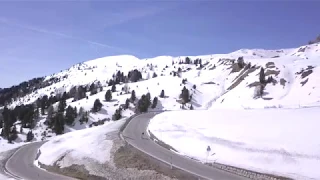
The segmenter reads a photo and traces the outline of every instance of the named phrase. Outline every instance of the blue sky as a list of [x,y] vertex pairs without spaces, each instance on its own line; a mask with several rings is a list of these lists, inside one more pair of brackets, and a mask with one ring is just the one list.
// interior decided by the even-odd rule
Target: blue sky
[[35,1],[0,1],[0,87],[7,87],[32,78],[51,74],[67,68],[74,64],[84,61],[110,55],[129,54],[142,58],[146,58],[163,55],[177,56],[182,55],[198,55],[231,52],[243,48],[257,48],[274,49],[300,46],[315,38],[320,32],[319,14],[320,1],[296,0],[265,0],[222,1],[216,0],[207,1],[201,0],[169,0],[163,1],[142,0],[68,1]]

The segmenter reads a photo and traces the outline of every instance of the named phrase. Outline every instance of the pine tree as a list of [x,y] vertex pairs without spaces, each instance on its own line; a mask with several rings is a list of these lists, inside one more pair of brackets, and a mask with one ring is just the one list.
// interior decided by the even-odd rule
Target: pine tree
[[113,84],[111,90],[113,92],[117,91],[116,90],[116,88],[115,84]]
[[52,105],[50,105],[47,112],[46,123],[50,128],[52,125],[52,121],[54,113],[54,109]]
[[192,104],[191,103],[190,110],[193,110],[194,109]]
[[183,104],[188,103],[190,101],[189,96],[189,91],[190,90],[186,89],[185,85],[183,89],[182,88],[182,93],[180,94],[180,98],[182,98],[183,102]]
[[31,129],[27,134],[26,141],[29,142],[33,140],[34,136],[33,132],[32,131]]
[[16,126],[14,125],[11,130],[9,134],[8,141],[10,143],[12,143],[12,141],[16,140],[18,136],[17,133],[18,135],[17,129],[16,131]]
[[164,98],[165,96],[164,90],[162,90],[160,94],[160,98]]
[[64,112],[67,105],[66,104],[66,100],[65,99],[61,99],[59,102],[58,107],[58,112],[64,113],[62,112]]
[[261,68],[259,78],[260,83],[263,83],[261,84],[265,83],[265,77],[264,68]]
[[89,90],[91,93],[95,91],[93,90],[97,89],[95,88],[95,84],[93,83],[92,83],[89,88]]
[[146,96],[147,95],[142,95],[138,102],[137,107],[136,107],[139,112],[147,112],[149,105],[148,100]]
[[87,111],[85,112],[83,118],[85,120],[83,121],[87,123],[89,119],[89,117],[88,119],[89,113]]
[[108,83],[108,86],[111,86],[115,84],[113,80],[111,78]]
[[107,101],[111,101],[112,97],[112,92],[109,90],[108,89],[105,95],[105,100]]
[[85,121],[87,124],[88,120],[88,112],[86,111],[87,112],[83,112],[80,116],[80,120],[79,120],[82,125]]
[[62,100],[66,100],[70,97],[69,96],[65,91],[62,96]]
[[240,69],[244,68],[245,65],[243,57],[238,57],[237,62],[238,65]]
[[185,84],[187,81],[187,79],[183,79],[182,82],[182,84]]
[[48,96],[46,95],[44,96],[40,99],[41,114],[44,115],[45,115],[45,110],[47,106],[48,100]]
[[36,108],[34,114],[34,118],[36,121],[39,117],[39,108]]
[[121,114],[121,109],[116,109],[116,110],[112,117],[112,120],[115,120],[113,121],[121,119],[122,115]]
[[96,99],[94,103],[94,105],[92,109],[93,112],[97,112],[101,110],[102,106],[103,106],[99,99]]
[[157,106],[158,98],[156,97],[154,97],[153,102],[151,108],[153,109]]
[[56,134],[58,135],[63,134],[64,130],[64,125],[65,123],[63,114],[60,112],[58,113],[53,117],[54,121],[54,125],[53,129]]
[[151,104],[151,94],[148,92],[146,95],[146,100],[147,106],[148,108]]
[[34,107],[32,105],[28,105],[24,108],[24,112],[23,117],[21,120],[21,124],[25,127],[33,128],[35,125],[35,121],[33,121],[37,118],[34,117],[35,115]]
[[185,62],[186,64],[190,64],[191,61],[189,57],[186,57]]
[[77,107],[75,105],[74,110],[74,117],[76,118],[78,115]]
[[86,91],[85,87],[81,86],[80,85],[77,89],[74,99],[77,100],[78,100],[82,99],[86,97]]
[[141,79],[142,79],[142,73],[136,69],[135,68],[133,75],[134,78],[133,82],[137,82],[138,81]]
[[68,94],[69,94],[69,96],[75,99],[77,92],[77,86],[73,86],[70,90]]
[[72,125],[75,119],[75,116],[74,109],[69,105],[66,110],[65,121],[66,124],[70,126],[71,125]]
[[134,90],[133,89],[131,95],[130,99],[132,103],[136,100],[136,95]]
[[78,115],[81,117],[82,116],[84,112],[84,108],[82,107],[80,107]]
[[130,100],[128,99],[127,98],[124,106],[125,109],[128,109],[129,108]]
[[157,76],[157,75],[154,71],[152,78],[156,78]]

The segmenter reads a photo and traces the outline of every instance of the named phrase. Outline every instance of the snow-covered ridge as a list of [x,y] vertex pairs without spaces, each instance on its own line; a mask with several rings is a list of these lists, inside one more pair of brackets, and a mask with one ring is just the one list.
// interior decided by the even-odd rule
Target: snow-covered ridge
[[[187,72],[182,73],[181,78],[187,78],[189,83],[198,85],[208,82],[215,82],[216,86],[209,89],[214,92],[226,93],[224,97],[219,97],[220,103],[224,98],[224,104],[227,105],[225,97],[234,96],[230,94],[243,93],[238,101],[237,107],[242,106],[248,107],[252,103],[256,103],[260,101],[252,98],[253,88],[248,88],[247,85],[258,80],[258,74],[261,67],[265,68],[278,82],[276,85],[265,87],[268,91],[268,97],[274,100],[266,102],[261,106],[282,106],[282,102],[290,101],[290,104],[299,105],[297,104],[306,102],[308,104],[317,102],[319,96],[314,92],[319,81],[317,77],[320,53],[320,46],[318,42],[317,44],[307,45],[296,48],[275,50],[251,49],[243,49],[227,54],[217,54],[198,56],[188,56],[192,61],[200,57],[205,67],[200,69],[199,68],[188,64],[177,64],[181,61],[184,61],[187,56],[174,57],[168,56],[161,56],[153,58],[139,59],[130,55],[113,56],[96,59],[77,64],[68,69],[46,77],[45,80],[52,78],[59,78],[61,81],[17,100],[12,106],[23,103],[32,103],[38,96],[46,94],[49,95],[53,93],[58,89],[62,91],[69,91],[72,86],[85,85],[99,81],[105,86],[107,81],[111,79],[113,74],[120,70],[126,75],[130,70],[137,69],[142,71],[144,78],[152,75],[154,71],[159,77],[160,75],[173,77],[169,72],[177,71],[179,67],[185,70],[189,68]],[[251,66],[259,67],[244,77],[244,81],[231,90],[238,93],[230,92],[228,89],[239,75],[244,72],[240,72],[229,73],[232,63],[227,61],[232,59],[236,60],[242,56],[247,65],[250,61]],[[305,86],[301,86],[301,82],[307,80],[296,75],[301,69],[305,69],[309,66],[313,66],[312,72],[308,77],[308,82]],[[151,70],[146,66],[151,64],[155,67]],[[286,82],[285,86],[280,85],[279,81]],[[272,66],[266,67],[267,63],[272,63]],[[308,93],[300,93],[308,91]],[[295,96],[298,94],[303,96]],[[215,103],[215,106],[220,104]]]

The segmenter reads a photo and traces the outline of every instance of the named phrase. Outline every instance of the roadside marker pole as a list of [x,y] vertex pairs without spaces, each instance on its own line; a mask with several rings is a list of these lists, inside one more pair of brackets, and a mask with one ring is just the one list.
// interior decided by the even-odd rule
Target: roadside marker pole
[[211,147],[209,145],[207,148],[207,151],[205,163],[208,163],[208,157],[211,150]]

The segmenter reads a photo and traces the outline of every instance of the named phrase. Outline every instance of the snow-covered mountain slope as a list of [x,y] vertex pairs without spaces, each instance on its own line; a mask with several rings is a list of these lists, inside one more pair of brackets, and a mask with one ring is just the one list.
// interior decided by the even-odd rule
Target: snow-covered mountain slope
[[[80,63],[60,72],[44,77],[44,80],[40,79],[41,83],[28,94],[22,97],[22,90],[13,93],[12,101],[6,106],[12,109],[19,105],[35,103],[37,99],[46,96],[60,96],[65,92],[69,92],[77,86],[87,87],[86,98],[81,99],[67,98],[66,104],[78,109],[82,108],[86,111],[90,111],[96,99],[100,99],[103,107],[97,112],[90,112],[87,123],[81,123],[78,116],[72,125],[64,125],[64,133],[71,132],[78,134],[74,131],[89,128],[96,125],[106,124],[111,125],[116,122],[109,122],[116,110],[124,104],[131,95],[131,91],[134,90],[138,100],[144,94],[149,92],[152,100],[155,96],[159,99],[155,109],[162,110],[188,110],[192,107],[197,110],[234,109],[293,108],[316,106],[320,106],[320,42],[295,48],[275,50],[251,49],[243,49],[227,54],[217,54],[198,56],[182,56],[178,57],[162,56],[146,59],[141,59],[128,55],[105,57]],[[44,114],[35,120],[36,124],[32,130],[35,136],[34,141],[38,141],[42,139],[49,139],[55,135],[52,129],[45,125],[47,114],[47,109]],[[122,73],[126,76],[135,69],[141,72],[142,78],[136,82],[126,79],[124,83],[115,84],[116,91],[112,93],[112,101],[105,101],[105,93],[113,88],[109,84],[110,80],[115,80],[118,73]],[[22,128],[13,144],[8,144],[6,140],[0,137],[0,152],[25,144],[28,128]],[[129,107],[121,112],[123,118],[131,116],[134,112],[137,101],[130,102]],[[188,88],[190,101],[182,105],[184,101],[180,96],[184,87]],[[101,84],[98,92],[92,95],[89,90],[92,83]],[[94,135],[95,130],[90,130],[91,141],[100,140]],[[18,132],[21,125],[21,118],[14,123]],[[63,152],[67,150],[62,142],[59,152]],[[165,97],[158,97],[163,89]],[[57,101],[54,105],[55,111],[58,107]],[[75,154],[78,148],[72,147]],[[70,134],[62,137],[74,137]],[[0,113],[5,108],[0,107]],[[99,128],[103,134],[103,129]],[[259,77],[264,74],[263,78]]]
[[[46,77],[45,80],[57,77],[60,81],[26,96],[12,103],[12,106],[23,103],[30,103],[36,100],[40,96],[45,94],[49,95],[53,93],[57,90],[64,91],[69,91],[73,86],[80,85],[86,85],[99,80],[103,86],[107,85],[107,81],[119,70],[125,74],[136,68],[142,71],[143,78],[148,80],[142,81],[135,83],[129,83],[130,88],[141,94],[148,90],[153,95],[159,95],[161,89],[164,89],[169,98],[177,99],[183,86],[180,86],[182,78],[187,78],[187,88],[195,84],[198,90],[194,92],[193,100],[199,103],[198,108],[204,109],[207,108],[225,107],[249,108],[271,106],[281,107],[304,105],[310,105],[318,102],[319,98],[319,94],[317,90],[319,85],[319,70],[320,46],[319,43],[296,48],[279,50],[245,49],[240,50],[227,54],[218,54],[202,56],[190,57],[192,61],[201,57],[204,67],[200,69],[199,65],[189,64],[178,64],[178,62],[185,60],[185,57],[176,57],[164,56],[153,58],[140,60],[136,57],[127,55],[106,57],[81,63],[61,72]],[[253,98],[255,88],[250,88],[250,84],[259,81],[259,73],[262,66],[265,70],[266,78],[271,76],[275,79],[275,83],[267,84],[264,95],[264,99],[257,99]],[[245,64],[251,63],[251,68],[245,68],[241,69],[237,72],[230,72],[235,69],[234,64],[239,57],[243,57]],[[179,66],[182,69],[181,78],[173,77],[170,73],[178,70]],[[154,71],[158,75],[158,78],[151,78]],[[173,108],[174,104],[170,104],[167,108]],[[153,65],[153,68],[147,67],[147,64]],[[149,86],[149,90],[141,88]],[[217,99],[215,103],[210,101]],[[121,85],[116,89],[121,89]]]
[[[194,109],[205,109],[230,108],[244,109],[261,108],[288,108],[320,105],[320,71],[319,67],[320,61],[320,44],[317,43],[296,48],[275,50],[251,49],[243,49],[227,54],[218,54],[198,56],[189,56],[191,63],[186,64],[186,56],[177,57],[163,56],[146,59],[141,59],[128,55],[105,57],[80,63],[60,72],[45,77],[43,82],[49,84],[23,97],[18,97],[7,106],[13,108],[18,105],[34,103],[40,97],[46,95],[51,96],[70,91],[74,86],[85,85],[90,86],[91,83],[99,81],[103,88],[101,92],[91,96],[87,91],[87,98],[76,101],[71,98],[67,100],[67,104],[78,108],[82,107],[89,111],[92,107],[95,99],[99,98],[103,104],[102,110],[96,113],[90,113],[88,123],[81,124],[77,119],[73,126],[66,126],[65,132],[87,128],[93,123],[110,118],[118,107],[131,97],[131,93],[134,89],[138,98],[149,91],[152,98],[160,95],[162,89],[165,93],[165,98],[160,98],[156,109],[180,110],[181,106],[180,94],[184,86],[188,89],[192,98],[183,108],[189,110],[191,103]],[[142,74],[142,79],[137,82],[119,83],[116,87],[116,92],[112,93],[112,101],[108,102],[104,101],[107,90],[111,89],[108,83],[119,70],[125,75],[135,69],[139,70]],[[265,79],[270,81],[264,84],[264,90],[262,96],[257,95],[257,90],[261,85],[259,78],[261,68],[264,68]],[[38,121],[39,130],[38,134],[45,132],[50,135],[50,130],[43,123],[45,116]],[[123,117],[130,116],[133,112],[134,104],[130,103],[130,108],[122,112]],[[124,86],[128,86],[131,92],[126,93],[122,90]],[[194,61],[201,58],[201,65]],[[237,60],[243,56],[243,63]],[[158,77],[153,77],[154,72]],[[187,79],[183,85],[183,79]]]

